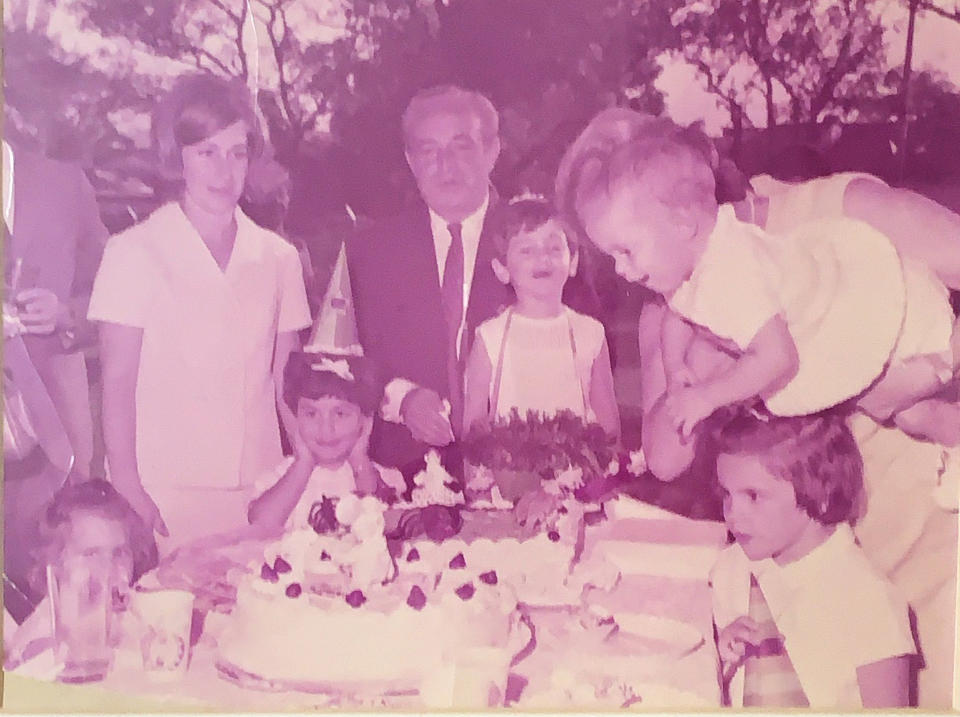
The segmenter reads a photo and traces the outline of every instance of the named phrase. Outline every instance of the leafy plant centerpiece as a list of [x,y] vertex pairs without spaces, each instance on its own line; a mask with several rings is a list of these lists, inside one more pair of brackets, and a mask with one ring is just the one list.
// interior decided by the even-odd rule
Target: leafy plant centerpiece
[[463,441],[463,457],[471,467],[467,485],[473,492],[496,486],[504,499],[513,502],[530,490],[540,487],[555,493],[571,493],[592,479],[604,476],[617,456],[616,442],[597,424],[589,424],[571,411],[562,411],[550,416],[531,411],[523,415],[515,408],[508,417],[499,419],[490,424],[472,428]]

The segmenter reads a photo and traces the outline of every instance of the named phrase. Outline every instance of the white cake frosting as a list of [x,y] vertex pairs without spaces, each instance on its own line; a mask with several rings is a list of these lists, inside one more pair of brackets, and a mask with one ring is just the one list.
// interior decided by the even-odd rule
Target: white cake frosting
[[413,477],[414,486],[409,507],[424,507],[430,505],[456,506],[464,503],[463,494],[450,489],[447,484],[457,482],[443,466],[439,454],[434,450],[430,450],[425,457],[425,468]]
[[517,597],[508,582],[482,574],[490,571],[467,547],[466,567],[450,567],[458,546],[446,543],[432,551],[426,544],[418,560],[411,560],[408,547],[396,562],[389,557],[382,533],[382,515],[374,504],[363,499],[337,504],[337,520],[346,525],[336,534],[316,535],[312,530],[296,531],[265,547],[263,565],[253,566],[238,586],[237,603],[218,639],[220,659],[232,667],[288,687],[327,688],[348,694],[369,696],[395,691],[417,691],[424,705],[437,708],[494,706],[502,700],[510,658],[523,646],[518,629]]

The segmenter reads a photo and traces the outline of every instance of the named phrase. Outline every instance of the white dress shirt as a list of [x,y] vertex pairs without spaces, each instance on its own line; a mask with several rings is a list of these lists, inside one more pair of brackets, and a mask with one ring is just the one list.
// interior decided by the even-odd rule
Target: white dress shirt
[[[478,208],[461,222],[461,233],[464,257],[463,307],[461,324],[457,334],[457,351],[459,352],[466,323],[466,314],[474,273],[480,238],[489,202],[489,193]],[[402,424],[400,412],[402,402],[408,393],[419,386],[413,382],[403,378],[394,378],[387,384],[381,411],[384,420]],[[452,240],[448,226],[450,223],[430,208],[430,223],[438,269],[438,277],[443,277],[446,259]]]

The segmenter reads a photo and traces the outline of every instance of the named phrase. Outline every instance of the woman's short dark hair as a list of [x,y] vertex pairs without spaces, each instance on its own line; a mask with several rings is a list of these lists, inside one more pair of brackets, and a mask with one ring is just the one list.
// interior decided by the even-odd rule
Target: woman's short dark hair
[[798,506],[819,523],[829,525],[851,521],[857,517],[863,486],[863,465],[858,446],[842,414],[838,412],[827,412],[810,416],[761,418],[751,414],[739,414],[720,429],[716,436],[717,455],[748,455],[756,458],[774,475],[791,482],[794,488]]
[[222,78],[209,73],[193,73],[180,76],[155,108],[151,129],[154,146],[159,157],[161,170],[169,179],[180,180],[182,172],[182,149],[208,138],[239,120],[247,125],[247,144],[251,158],[259,157],[263,150],[264,140],[254,108],[251,92],[240,80]]
[[[316,399],[330,397],[342,399],[358,406],[364,415],[371,416],[375,414],[382,400],[383,388],[371,361],[363,356],[347,356],[340,354],[299,351],[291,353],[284,371],[284,400],[295,414],[300,398]],[[336,367],[343,373],[343,367],[350,373],[345,377],[334,370],[324,370],[323,366],[326,361]]]
[[77,514],[91,514],[121,523],[133,560],[132,582],[136,582],[140,577],[158,564],[158,550],[151,528],[147,526],[125,498],[107,481],[100,478],[80,481],[69,481],[57,491],[41,513],[38,529],[38,540],[34,551],[37,570],[31,579],[32,587],[42,594],[46,588],[45,565],[54,562],[64,547],[65,530]]

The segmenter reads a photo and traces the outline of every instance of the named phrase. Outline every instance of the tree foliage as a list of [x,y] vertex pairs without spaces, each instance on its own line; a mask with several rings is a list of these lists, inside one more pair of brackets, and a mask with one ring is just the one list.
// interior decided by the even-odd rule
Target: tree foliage
[[785,120],[795,123],[815,122],[827,110],[849,111],[876,86],[883,67],[883,30],[876,3],[871,0],[695,0],[673,15],[678,34],[678,53],[699,69],[710,91],[716,93],[736,121],[743,118],[747,104],[758,95],[766,109],[766,126],[773,126]]

